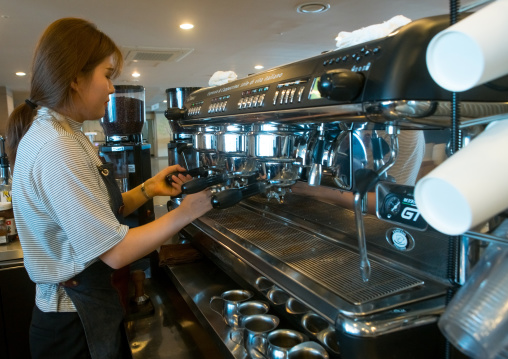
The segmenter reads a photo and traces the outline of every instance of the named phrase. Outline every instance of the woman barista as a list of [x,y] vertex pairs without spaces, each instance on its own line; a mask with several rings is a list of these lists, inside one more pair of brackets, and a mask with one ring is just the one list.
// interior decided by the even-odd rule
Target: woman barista
[[93,146],[80,129],[84,120],[96,120],[104,116],[109,95],[114,92],[112,81],[120,72],[123,60],[120,51],[111,39],[86,20],[72,18],[56,20],[44,32],[37,45],[33,62],[30,97],[10,115],[7,132],[7,148],[13,167],[13,205],[26,268],[31,278],[36,284],[36,300],[30,330],[30,345],[33,358],[120,358],[127,345],[121,334],[123,310],[117,293],[111,285],[111,273],[151,252],[186,225],[211,209],[209,190],[185,197],[180,206],[151,223],[130,230],[121,220],[155,195],[173,196],[179,193],[181,184],[189,179],[181,174],[173,177],[173,186],[166,185],[165,178],[168,173],[185,170],[179,166],[168,167],[141,185],[125,193],[120,193],[108,164],[103,164]]

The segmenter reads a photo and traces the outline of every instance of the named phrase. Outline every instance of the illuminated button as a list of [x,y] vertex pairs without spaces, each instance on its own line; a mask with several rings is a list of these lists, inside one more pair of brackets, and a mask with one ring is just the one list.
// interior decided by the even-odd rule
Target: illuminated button
[[243,99],[243,98],[239,100],[238,105],[238,109],[242,109]]
[[243,101],[242,105],[242,109],[245,109],[247,105],[247,98],[244,98]]
[[286,103],[287,105],[289,97],[291,90],[289,89],[287,90],[286,91],[285,97],[284,99],[284,103]]
[[222,112],[225,112],[226,111],[227,101],[224,101],[222,104]]
[[258,99],[259,99],[259,95],[258,95],[254,96],[254,97],[252,101],[252,107],[257,107]]
[[258,105],[258,107],[262,107],[264,104],[265,94],[261,94],[263,95],[260,95]]
[[292,104],[294,100],[294,96],[296,92],[296,88],[293,88],[291,91],[290,97],[290,101]]
[[306,87],[302,86],[299,88],[298,95],[298,102],[301,102],[303,94],[305,88]]
[[279,94],[279,90],[277,90],[274,95],[273,104],[274,105],[276,105],[278,96]]
[[252,104],[252,96],[251,96],[247,98],[247,103],[246,107],[249,108],[251,108]]
[[283,104],[286,93],[286,90],[282,90],[280,100],[280,104]]

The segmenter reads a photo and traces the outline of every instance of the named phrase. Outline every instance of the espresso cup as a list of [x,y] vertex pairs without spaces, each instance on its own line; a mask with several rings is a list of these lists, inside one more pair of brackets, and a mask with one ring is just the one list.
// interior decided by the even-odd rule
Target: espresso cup
[[[224,320],[227,325],[234,329],[238,329],[240,327],[239,322],[239,314],[238,309],[240,304],[247,301],[253,297],[253,293],[247,290],[238,289],[236,290],[230,290],[222,293],[221,296],[215,296],[211,297],[210,301],[210,305],[211,309],[222,316]],[[217,307],[220,303],[220,308]]]
[[316,336],[321,332],[329,327],[329,323],[324,318],[313,312],[309,312],[302,317],[301,322],[302,327],[310,334]]
[[297,331],[288,329],[278,329],[269,333],[267,338],[268,342],[267,355],[265,356],[269,359],[287,359],[289,351],[295,346],[304,342],[309,339],[303,334]]
[[267,336],[271,331],[275,330],[279,323],[279,318],[273,315],[265,314],[253,315],[243,318],[242,322],[244,347],[250,358],[259,359],[265,359],[267,354],[268,342]]
[[323,347],[317,343],[312,341],[308,341],[297,345],[291,349],[288,353],[288,359],[329,359],[329,355]]
[[238,304],[239,325],[241,326],[242,319],[248,316],[262,314],[266,314],[269,310],[270,307],[268,303],[261,301],[248,301]]

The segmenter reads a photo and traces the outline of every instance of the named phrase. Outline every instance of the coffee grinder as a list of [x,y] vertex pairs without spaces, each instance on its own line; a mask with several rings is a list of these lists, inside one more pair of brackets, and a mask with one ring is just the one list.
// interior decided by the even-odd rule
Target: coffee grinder
[[[145,90],[143,86],[121,85],[115,85],[115,93],[111,94],[105,115],[101,120],[101,125],[106,136],[106,144],[99,146],[99,154],[108,162],[112,162],[115,166],[115,178],[121,191],[125,192],[141,184],[152,176],[151,169],[150,144],[144,143],[141,134],[145,119]],[[153,200],[149,200],[134,212],[125,218],[126,224],[133,228],[155,220]]]

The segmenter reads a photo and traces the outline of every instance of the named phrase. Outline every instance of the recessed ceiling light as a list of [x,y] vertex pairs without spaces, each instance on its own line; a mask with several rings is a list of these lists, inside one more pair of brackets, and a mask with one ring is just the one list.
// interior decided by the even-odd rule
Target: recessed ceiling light
[[16,74],[16,75],[21,77],[26,76],[26,73],[24,72],[20,72],[22,71],[14,73]]
[[258,65],[254,66],[254,68],[260,70],[258,69],[262,69],[265,67],[262,65]]
[[140,73],[136,72],[133,72],[132,74],[132,78],[133,77],[137,78],[140,77]]
[[194,28],[194,25],[189,23],[184,23],[186,24],[181,24],[180,27],[181,29],[188,30]]
[[319,2],[307,2],[309,3],[304,3],[298,6],[297,8],[297,12],[302,13],[321,13],[326,11],[330,9],[330,4]]

